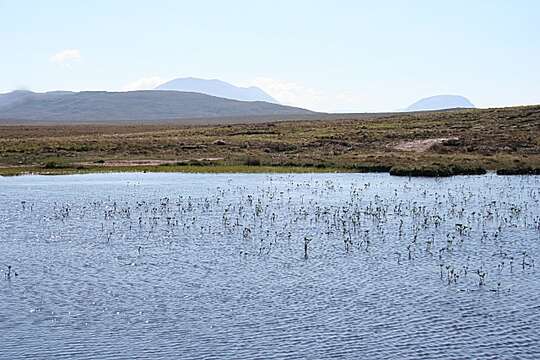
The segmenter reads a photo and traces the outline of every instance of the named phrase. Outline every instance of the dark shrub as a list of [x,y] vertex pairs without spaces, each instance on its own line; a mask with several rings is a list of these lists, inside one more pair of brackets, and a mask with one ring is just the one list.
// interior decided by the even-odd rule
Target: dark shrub
[[245,160],[244,164],[248,166],[259,166],[261,165],[261,161],[260,160],[256,158],[252,158],[250,157]]
[[390,175],[401,176],[434,177],[445,177],[457,175],[482,175],[486,173],[485,169],[478,167],[458,165],[448,165],[432,164],[434,165],[429,165],[414,167],[395,166],[390,169]]
[[391,167],[391,166],[384,165],[362,164],[353,164],[349,166],[346,167],[348,168],[355,171],[355,172],[366,173],[372,172],[375,173],[385,173],[390,171]]
[[54,161],[50,161],[50,162],[45,163],[43,167],[46,169],[60,169],[69,167],[68,165],[59,163]]
[[516,167],[512,168],[506,168],[498,169],[497,171],[497,175],[540,175],[540,168],[522,167]]

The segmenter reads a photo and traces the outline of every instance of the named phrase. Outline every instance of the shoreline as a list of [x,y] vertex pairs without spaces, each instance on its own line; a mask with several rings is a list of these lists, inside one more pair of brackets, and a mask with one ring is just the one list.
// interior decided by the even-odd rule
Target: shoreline
[[521,168],[510,168],[492,169],[451,167],[443,166],[437,167],[426,165],[420,165],[416,167],[396,167],[374,166],[370,167],[346,166],[294,166],[250,165],[167,165],[141,166],[94,166],[76,167],[66,166],[51,168],[36,166],[20,166],[0,167],[0,177],[5,177],[31,175],[43,175],[47,176],[87,174],[116,173],[189,173],[212,174],[229,174],[236,173],[249,174],[272,173],[276,174],[327,173],[384,173],[392,176],[409,177],[427,177],[436,178],[472,175],[496,174],[501,176],[524,175],[540,175],[540,169],[527,167]]

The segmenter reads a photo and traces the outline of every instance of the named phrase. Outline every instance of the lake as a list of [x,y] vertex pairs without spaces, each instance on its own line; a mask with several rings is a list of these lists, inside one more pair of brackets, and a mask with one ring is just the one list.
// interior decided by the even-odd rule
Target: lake
[[540,176],[468,176],[438,179],[392,177],[386,174],[122,174],[0,177],[0,359],[126,359],[137,358],[228,359],[279,359],[368,358],[373,359],[540,358]]

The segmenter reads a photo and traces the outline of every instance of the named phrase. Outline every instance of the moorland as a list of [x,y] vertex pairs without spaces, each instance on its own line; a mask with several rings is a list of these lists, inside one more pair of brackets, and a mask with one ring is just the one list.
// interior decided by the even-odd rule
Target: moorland
[[310,172],[314,171],[389,172],[394,175],[443,176],[465,174],[481,174],[487,171],[496,171],[500,174],[540,174],[540,106],[487,109],[458,109],[449,111],[373,114],[318,114],[292,117],[282,116],[259,118],[199,119],[158,122],[154,121],[73,123],[4,121],[0,125],[0,175],[14,175],[26,173],[57,174],[120,171],[213,172]]

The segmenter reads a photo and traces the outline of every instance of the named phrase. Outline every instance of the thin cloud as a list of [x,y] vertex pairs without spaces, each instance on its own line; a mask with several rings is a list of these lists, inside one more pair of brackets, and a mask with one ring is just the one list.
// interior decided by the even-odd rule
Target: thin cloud
[[265,77],[258,77],[249,82],[250,85],[254,85],[261,88],[272,96],[282,104],[306,108],[311,110],[327,112],[340,111],[349,111],[365,104],[367,99],[361,95],[347,92],[329,93],[297,83]]
[[80,50],[76,49],[66,49],[56,53],[50,57],[50,61],[57,64],[66,64],[75,61],[80,60],[81,58]]
[[165,80],[158,76],[151,76],[147,77],[144,77],[129,83],[125,85],[121,88],[121,91],[125,91],[146,90],[150,90],[154,89],[159,85],[165,82]]

